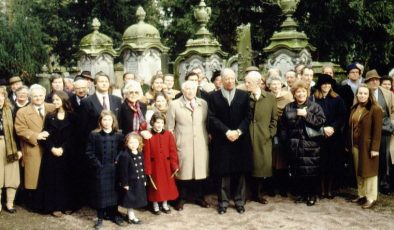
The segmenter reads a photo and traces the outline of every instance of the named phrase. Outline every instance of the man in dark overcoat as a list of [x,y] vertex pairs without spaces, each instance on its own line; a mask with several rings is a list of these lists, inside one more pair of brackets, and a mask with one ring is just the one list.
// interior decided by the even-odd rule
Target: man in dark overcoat
[[245,212],[244,206],[245,202],[245,173],[249,172],[252,168],[251,159],[251,144],[249,132],[249,126],[251,119],[251,113],[249,105],[249,97],[248,93],[235,88],[235,80],[236,76],[233,70],[229,69],[223,69],[221,73],[223,85],[222,89],[214,92],[210,95],[209,104],[209,129],[212,139],[211,165],[210,169],[213,176],[217,176],[219,181],[218,198],[219,203],[218,208],[218,213],[223,215],[226,211],[229,203],[231,192],[230,188],[234,188],[234,200],[237,212],[241,213]]

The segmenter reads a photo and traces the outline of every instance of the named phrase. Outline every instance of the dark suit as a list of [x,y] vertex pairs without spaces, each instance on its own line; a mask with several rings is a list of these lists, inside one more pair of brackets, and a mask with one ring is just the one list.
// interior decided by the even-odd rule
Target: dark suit
[[[229,203],[230,193],[230,186],[236,188],[234,199],[236,206],[243,206],[245,202],[245,182],[244,173],[251,171],[252,167],[251,142],[249,132],[249,126],[251,119],[251,112],[249,104],[249,97],[248,93],[240,90],[236,90],[230,106],[227,100],[223,95],[221,89],[210,94],[210,99],[208,104],[209,108],[209,131],[212,136],[212,149],[210,163],[211,161],[210,173],[218,176],[220,185],[218,197],[219,199],[219,207],[227,207]],[[237,130],[241,130],[242,134],[235,142],[230,142],[227,138],[225,133],[229,130]]]
[[[134,113],[135,113],[130,107],[128,104],[127,100],[125,100],[122,104],[119,111],[118,121],[119,123],[119,127],[122,131],[124,135],[126,135],[131,132],[133,131],[133,121]],[[146,104],[139,102],[140,107],[141,111],[145,119],[145,113],[146,115],[147,108]]]

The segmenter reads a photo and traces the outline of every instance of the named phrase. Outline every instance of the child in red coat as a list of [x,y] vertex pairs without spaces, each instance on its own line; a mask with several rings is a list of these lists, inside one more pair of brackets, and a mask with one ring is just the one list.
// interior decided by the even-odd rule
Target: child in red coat
[[152,138],[145,140],[144,147],[144,153],[145,171],[148,177],[148,200],[153,202],[153,213],[159,215],[160,213],[159,202],[162,202],[162,211],[167,214],[170,213],[170,209],[167,203],[168,200],[175,200],[178,196],[178,191],[176,185],[174,176],[178,172],[179,168],[178,158],[177,154],[175,141],[173,135],[169,131],[164,130],[165,118],[161,113],[154,113],[150,121],[152,128]]

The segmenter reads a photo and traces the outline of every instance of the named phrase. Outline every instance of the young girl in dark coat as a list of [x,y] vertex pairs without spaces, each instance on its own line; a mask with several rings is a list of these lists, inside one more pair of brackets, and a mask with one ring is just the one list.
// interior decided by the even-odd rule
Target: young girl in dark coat
[[91,195],[92,199],[92,206],[97,209],[97,220],[94,227],[98,229],[102,227],[104,215],[107,214],[112,221],[118,225],[122,225],[122,219],[117,214],[117,205],[118,203],[116,177],[116,161],[118,153],[120,152],[123,141],[123,134],[119,132],[116,117],[110,110],[103,110],[100,115],[98,123],[99,123],[99,127],[90,133],[86,151],[88,161],[91,167],[92,181],[92,191]]
[[119,156],[118,166],[119,168],[119,181],[122,188],[122,197],[120,201],[120,206],[127,208],[128,219],[128,223],[133,224],[140,224],[141,222],[135,215],[132,208],[138,208],[143,207],[147,205],[146,187],[146,179],[144,169],[144,164],[142,149],[142,138],[136,133],[131,133],[126,136],[125,141],[125,147],[126,149],[121,152]]

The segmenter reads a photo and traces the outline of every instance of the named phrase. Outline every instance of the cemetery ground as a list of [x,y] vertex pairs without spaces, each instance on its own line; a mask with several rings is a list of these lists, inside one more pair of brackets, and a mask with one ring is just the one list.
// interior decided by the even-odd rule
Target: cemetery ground
[[[216,210],[216,196],[211,195],[206,198],[212,204],[211,208],[203,209],[194,204],[186,204],[183,211],[179,212],[174,210],[169,214],[153,215],[149,210],[137,210],[136,215],[144,222],[140,225],[126,225],[121,228],[109,221],[104,221],[102,230],[113,229],[152,229],[156,230],[191,229],[245,229],[249,230],[266,229],[378,229],[394,229],[394,195],[379,195],[378,202],[371,210],[364,210],[359,206],[348,201],[351,195],[357,194],[354,189],[349,189],[340,193],[332,200],[323,199],[318,201],[315,206],[309,207],[304,204],[294,204],[292,197],[284,198],[279,196],[267,197],[269,204],[265,205],[250,201],[245,204],[246,212],[238,215],[233,205],[229,207],[226,214],[220,216]],[[67,230],[86,229],[92,229],[96,214],[94,210],[86,207],[74,213],[57,218],[47,215],[33,213],[20,206],[16,206],[17,213],[13,215],[3,210],[0,214],[0,229],[8,230],[63,229]],[[120,213],[126,214],[126,209],[120,208]]]

